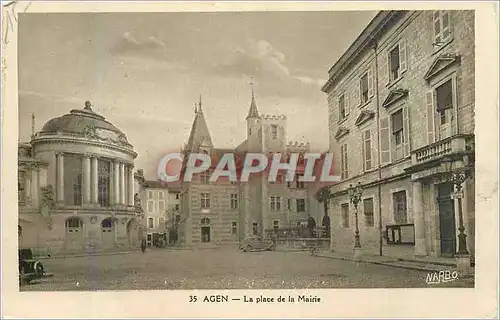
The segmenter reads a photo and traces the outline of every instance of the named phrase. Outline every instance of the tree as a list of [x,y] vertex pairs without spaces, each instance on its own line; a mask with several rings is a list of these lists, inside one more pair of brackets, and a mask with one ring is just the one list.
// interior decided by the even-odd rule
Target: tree
[[322,203],[323,203],[324,209],[324,215],[322,225],[326,227],[326,232],[329,237],[330,231],[330,220],[328,212],[329,202],[332,196],[330,189],[330,186],[323,186],[316,192],[315,196],[316,200]]

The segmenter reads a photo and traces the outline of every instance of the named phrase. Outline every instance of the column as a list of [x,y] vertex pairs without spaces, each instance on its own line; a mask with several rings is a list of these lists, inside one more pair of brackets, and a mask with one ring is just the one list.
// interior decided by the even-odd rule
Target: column
[[32,203],[34,207],[38,206],[39,191],[38,172],[38,168],[33,166],[31,170],[31,195]]
[[133,206],[134,204],[134,191],[135,193],[134,186],[134,175],[133,168],[134,167],[130,166],[128,168],[128,204],[129,206]]
[[120,185],[120,203],[121,205],[125,205],[126,203],[125,184],[126,183],[125,178],[125,165],[122,161],[120,164]]
[[83,158],[83,203],[84,205],[92,203],[91,202],[91,164],[90,155],[86,154],[85,154]]
[[62,203],[64,203],[64,173],[64,154],[60,153],[56,155],[57,169],[57,175],[56,173],[57,179],[57,184],[56,188],[57,192],[57,202]]
[[414,181],[412,184],[413,188],[413,192],[412,196],[413,202],[413,216],[415,232],[415,249],[414,254],[417,256],[426,256],[425,231],[425,227],[423,203],[422,181]]
[[98,160],[97,156],[93,155],[91,158],[91,186],[92,184],[91,191],[91,202],[94,204],[98,204]]
[[[26,173],[25,180],[25,199],[27,203],[30,201],[31,201],[32,189],[31,189],[32,184],[31,183],[32,177],[27,175]],[[30,174],[32,172],[31,170]]]
[[119,171],[120,173],[120,168],[119,170],[120,165],[118,161],[115,161],[114,163],[113,178],[114,181],[113,186],[113,191],[114,195],[113,200],[113,204],[118,205],[120,202],[120,187],[119,189],[120,176]]

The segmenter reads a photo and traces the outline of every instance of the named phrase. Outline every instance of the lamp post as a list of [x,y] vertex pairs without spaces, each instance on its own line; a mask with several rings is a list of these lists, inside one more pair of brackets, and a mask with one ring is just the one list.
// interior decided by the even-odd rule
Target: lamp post
[[358,183],[355,187],[351,184],[349,187],[348,192],[350,198],[350,202],[354,205],[355,209],[355,239],[354,246],[355,250],[361,248],[359,232],[358,221],[358,204],[361,200],[361,196],[363,191],[363,189],[360,182],[358,182]]
[[459,232],[458,239],[459,241],[457,255],[469,255],[467,248],[465,229],[463,221],[462,200],[463,195],[462,186],[465,181],[470,177],[471,173],[471,169],[467,166],[457,168],[453,168],[453,160],[449,158],[442,159],[442,167],[444,170],[446,176],[446,180],[450,181],[454,186],[456,190],[452,197],[458,199],[459,226],[458,228]]

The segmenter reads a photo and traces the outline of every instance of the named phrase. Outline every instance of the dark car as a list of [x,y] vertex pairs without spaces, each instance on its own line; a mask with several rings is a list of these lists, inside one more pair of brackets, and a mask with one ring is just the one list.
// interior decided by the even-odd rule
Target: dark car
[[259,251],[274,250],[275,246],[275,244],[270,240],[263,239],[262,237],[258,236],[251,236],[253,237],[248,237],[244,239],[240,242],[240,250],[244,252],[257,251]]
[[24,284],[28,284],[34,280],[53,276],[53,274],[45,272],[43,264],[38,260],[33,258],[33,249],[18,249],[19,267],[19,281],[20,285]]

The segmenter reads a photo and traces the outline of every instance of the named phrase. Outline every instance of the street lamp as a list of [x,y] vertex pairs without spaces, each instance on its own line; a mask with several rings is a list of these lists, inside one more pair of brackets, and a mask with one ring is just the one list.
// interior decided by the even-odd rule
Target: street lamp
[[457,254],[462,255],[469,255],[467,248],[465,229],[463,221],[462,202],[463,193],[462,190],[462,185],[471,175],[471,171],[468,165],[462,167],[456,168],[453,167],[453,160],[449,158],[444,158],[442,161],[442,167],[445,174],[447,180],[453,184],[456,190],[451,197],[458,199],[459,227],[459,236],[458,234],[459,242]]
[[363,189],[360,182],[358,182],[358,184],[354,187],[351,183],[348,190],[348,194],[350,198],[350,202],[354,205],[355,209],[355,241],[354,248],[361,248],[359,232],[358,223],[358,204],[361,200],[361,196],[363,191]]

